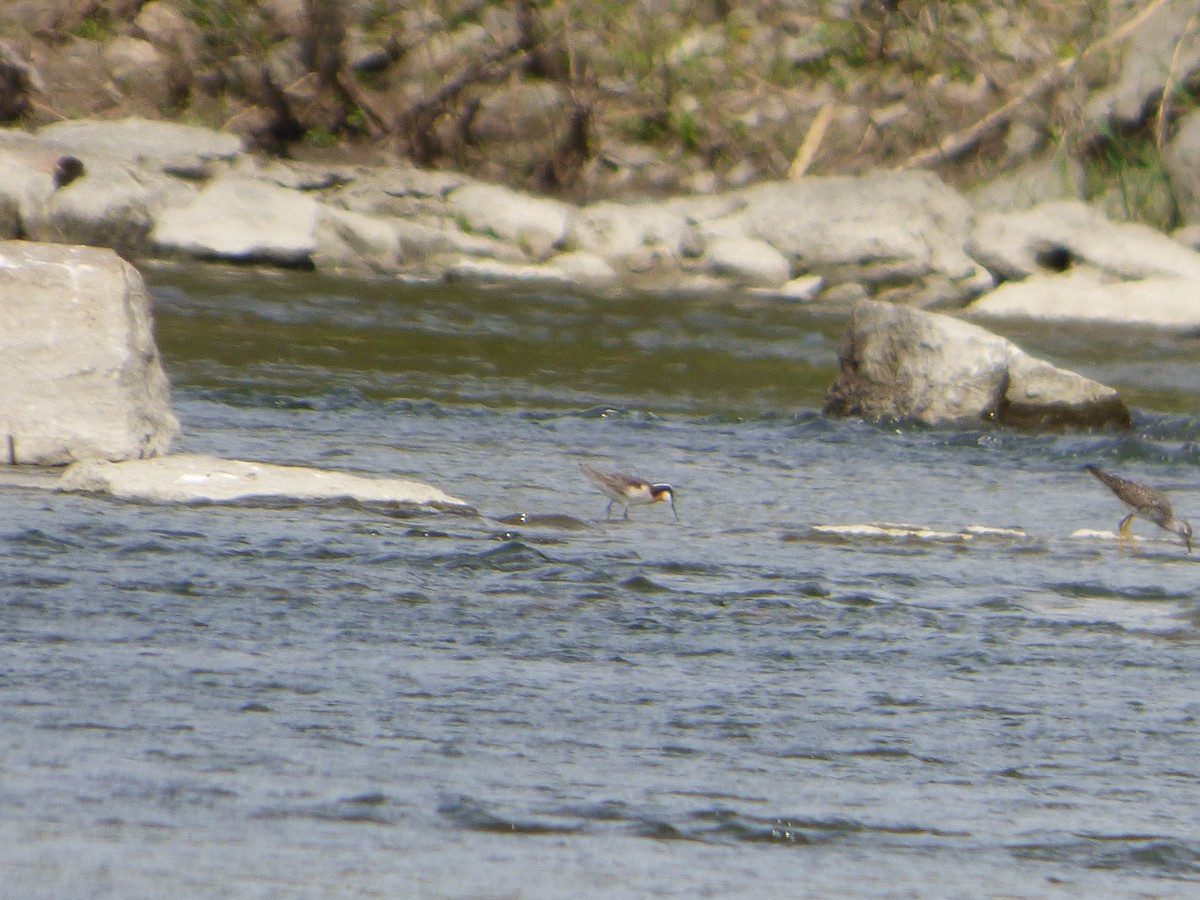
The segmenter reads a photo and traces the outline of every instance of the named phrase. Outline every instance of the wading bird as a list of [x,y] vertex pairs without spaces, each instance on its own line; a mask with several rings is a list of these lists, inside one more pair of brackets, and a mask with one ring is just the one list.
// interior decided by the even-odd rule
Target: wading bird
[[1084,468],[1111,489],[1115,495],[1132,508],[1131,512],[1120,521],[1118,532],[1119,547],[1127,538],[1132,548],[1136,550],[1133,536],[1129,529],[1130,523],[1136,515],[1153,522],[1166,530],[1174,532],[1183,539],[1190,555],[1191,549],[1192,528],[1186,519],[1175,517],[1171,503],[1165,494],[1145,484],[1125,479],[1103,470],[1096,466],[1090,465]]
[[610,499],[605,518],[611,517],[611,512],[614,502],[625,507],[625,517],[627,520],[630,507],[669,500],[677,522],[678,516],[675,508],[674,491],[671,485],[662,483],[652,483],[643,479],[619,473],[603,472],[581,462],[581,469]]

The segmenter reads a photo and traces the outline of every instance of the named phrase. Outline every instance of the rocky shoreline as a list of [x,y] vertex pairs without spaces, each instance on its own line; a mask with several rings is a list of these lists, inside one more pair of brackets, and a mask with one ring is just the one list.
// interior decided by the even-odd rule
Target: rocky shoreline
[[275,266],[429,281],[548,283],[594,291],[703,292],[747,291],[847,310],[859,300],[874,299],[990,317],[1093,319],[1190,329],[1200,326],[1200,255],[1194,248],[1200,226],[1183,228],[1172,237],[1138,224],[1116,223],[1078,199],[1045,196],[1027,207],[1003,209],[965,196],[928,171],[804,177],[718,193],[648,201],[574,204],[447,172],[410,167],[319,166],[264,158],[247,151],[236,136],[188,125],[129,119],[59,123],[32,132],[0,130],[0,238],[112,247],[128,259],[165,258]]

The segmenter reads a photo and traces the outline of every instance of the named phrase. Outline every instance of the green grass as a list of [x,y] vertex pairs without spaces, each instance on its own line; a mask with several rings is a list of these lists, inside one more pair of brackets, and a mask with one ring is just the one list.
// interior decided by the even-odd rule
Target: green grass
[[100,43],[106,42],[116,35],[115,29],[107,16],[93,15],[84,19],[72,32],[75,36],[83,39]]
[[1114,218],[1146,224],[1161,230],[1169,230],[1177,224],[1178,215],[1162,156],[1152,137],[1144,131],[1126,133],[1110,130],[1099,148],[1086,159],[1087,191],[1091,200],[1109,199],[1107,213]]

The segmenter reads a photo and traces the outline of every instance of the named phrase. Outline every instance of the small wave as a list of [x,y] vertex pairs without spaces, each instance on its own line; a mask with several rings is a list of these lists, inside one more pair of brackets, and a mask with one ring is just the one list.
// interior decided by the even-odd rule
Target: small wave
[[930,765],[947,765],[950,761],[943,758],[919,755],[901,747],[875,746],[843,751],[843,755],[849,757],[901,760],[911,760]]
[[915,824],[876,824],[840,817],[786,816],[764,817],[748,815],[722,805],[703,808],[687,813],[666,815],[660,810],[633,807],[621,801],[607,801],[589,805],[571,804],[534,813],[509,814],[493,805],[468,796],[456,796],[443,801],[437,812],[454,827],[496,834],[531,835],[590,834],[615,831],[628,835],[660,841],[682,841],[729,845],[746,843],[754,844],[805,845],[828,843],[864,835],[955,837],[959,835]]
[[145,730],[143,726],[135,724],[114,724],[91,721],[71,721],[62,723],[40,726],[46,729],[51,730],[76,731],[95,731],[119,733],[128,732],[139,732]]
[[557,419],[606,420],[615,420],[632,425],[658,423],[664,421],[662,416],[653,412],[632,408],[603,405],[592,406],[561,411],[547,410],[535,410],[523,412],[522,417],[536,421],[549,421]]
[[372,791],[358,795],[318,804],[274,809],[259,814],[259,818],[275,819],[304,818],[341,823],[355,824],[394,825],[404,817],[404,813],[397,803],[381,792]]
[[22,547],[59,553],[65,553],[80,549],[82,545],[75,541],[37,529],[28,529],[12,534],[6,535],[4,539],[6,545],[10,547]]
[[432,561],[435,565],[453,569],[472,569],[502,571],[521,571],[540,568],[546,565],[557,564],[552,558],[520,540],[506,540],[500,546],[477,553],[455,553],[434,557]]
[[637,594],[649,594],[672,593],[672,588],[658,583],[652,579],[642,574],[637,574],[628,578],[621,582],[621,586]]
[[573,834],[579,832],[581,827],[578,822],[562,822],[550,819],[519,818],[502,814],[481,801],[465,796],[459,796],[443,801],[438,808],[438,813],[456,827],[467,830],[500,834],[533,835]]
[[592,524],[573,516],[565,514],[542,514],[518,512],[497,517],[495,521],[504,525],[572,531],[592,531],[596,530]]
[[1191,590],[1181,591],[1174,591],[1158,586],[1142,583],[1124,586],[1117,586],[1098,581],[1048,582],[1046,589],[1060,596],[1090,600],[1105,599],[1158,602],[1178,602],[1192,599],[1195,595]]
[[722,807],[696,811],[683,821],[669,822],[650,820],[642,822],[638,833],[649,836],[718,843],[759,843],[795,846],[825,844],[866,834],[947,837],[948,833],[913,824],[873,824],[849,818],[836,817],[824,818],[805,816],[760,817],[747,815]]
[[1080,834],[1078,840],[1062,843],[1036,843],[1014,846],[1009,849],[1018,858],[1049,862],[1067,863],[1097,869],[1140,872],[1145,874],[1200,881],[1200,845],[1166,836],[1144,835],[1098,835]]
[[[17,572],[5,575],[5,583],[8,588],[23,588],[52,589],[71,584],[72,578],[65,576],[56,576],[42,575],[35,572]],[[40,604],[36,604],[23,598],[15,598],[9,601],[9,605],[17,605],[24,603],[33,608],[45,608]]]

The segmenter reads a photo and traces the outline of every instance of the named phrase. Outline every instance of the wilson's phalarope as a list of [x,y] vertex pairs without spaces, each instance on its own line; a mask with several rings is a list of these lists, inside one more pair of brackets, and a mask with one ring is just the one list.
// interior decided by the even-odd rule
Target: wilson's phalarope
[[603,472],[581,462],[581,470],[611,499],[606,514],[606,518],[611,517],[611,510],[614,503],[622,504],[625,508],[624,518],[628,518],[629,507],[633,506],[649,504],[666,500],[670,502],[676,521],[679,521],[675,505],[673,488],[668,484],[650,482],[643,479],[623,474]]
[[1191,549],[1192,528],[1186,519],[1175,517],[1171,503],[1165,494],[1145,484],[1125,479],[1105,471],[1094,465],[1088,465],[1085,469],[1110,488],[1114,494],[1133,509],[1119,524],[1118,535],[1119,547],[1127,537],[1132,548],[1136,550],[1133,536],[1129,529],[1131,521],[1136,515],[1153,522],[1166,530],[1176,532],[1184,541],[1190,555]]

